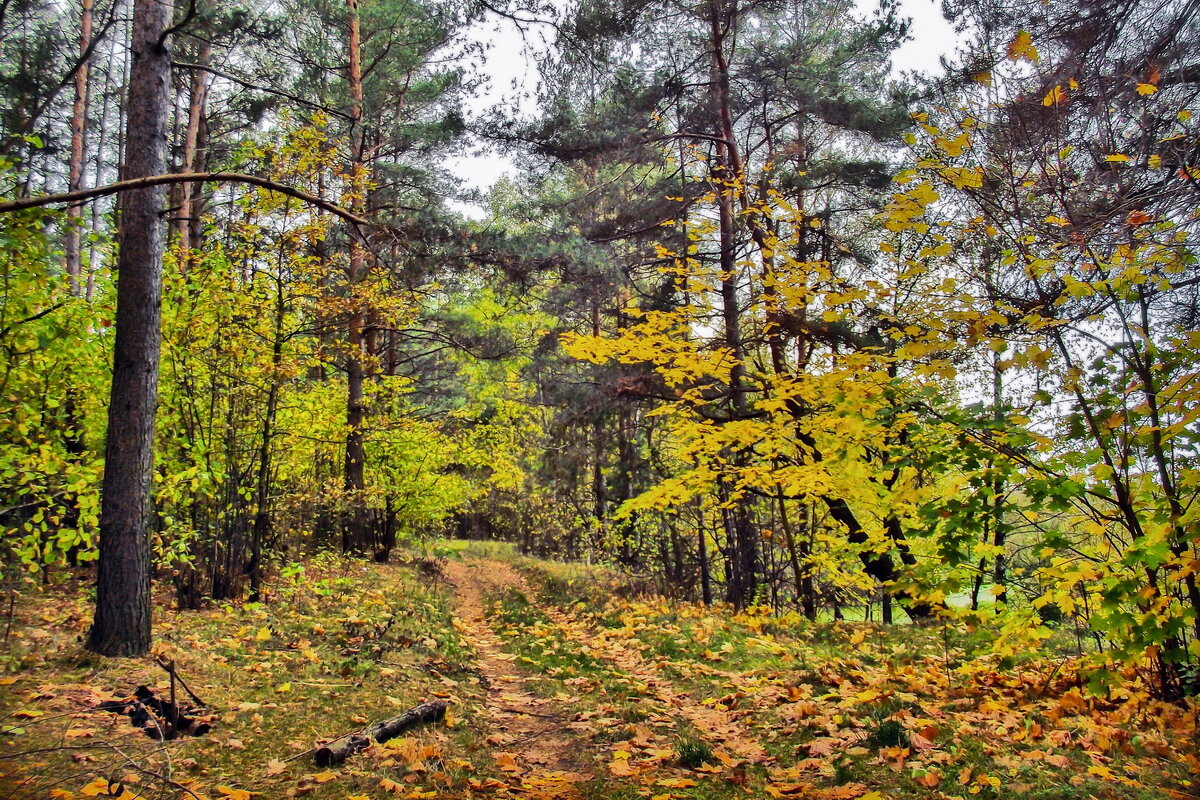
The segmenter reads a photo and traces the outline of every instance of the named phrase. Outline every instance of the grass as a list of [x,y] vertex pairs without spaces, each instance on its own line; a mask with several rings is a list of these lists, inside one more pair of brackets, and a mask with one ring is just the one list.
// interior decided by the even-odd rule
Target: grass
[[[80,643],[89,615],[85,585],[74,580],[26,594],[15,607],[13,631],[3,650],[6,686],[0,697],[0,724],[11,734],[0,738],[0,796],[43,799],[52,788],[73,795],[97,778],[115,778],[144,793],[176,785],[211,797],[221,786],[282,797],[289,788],[304,787],[314,797],[340,797],[377,789],[382,779],[423,784],[436,772],[452,783],[468,772],[461,764],[435,771],[394,755],[358,756],[323,784],[309,777],[319,772],[305,753],[319,740],[360,729],[368,721],[385,719],[434,696],[469,697],[474,690],[468,679],[471,654],[452,627],[447,593],[410,570],[327,557],[303,565],[275,587],[268,602],[255,604],[220,603],[200,612],[172,612],[165,597],[157,604],[155,658],[172,661],[189,687],[210,706],[211,733],[157,743],[131,727],[123,716],[88,710],[98,698],[127,696],[138,685],[149,685],[164,697],[171,691],[167,674],[149,659],[100,659],[83,650]],[[470,752],[470,719],[459,719],[454,728],[428,727],[412,735],[434,763],[442,754]]]
[[[850,785],[890,800],[980,797],[995,800],[1161,800],[1194,797],[1200,765],[1194,755],[1196,711],[1150,704],[1133,679],[1111,700],[1091,700],[1077,690],[1066,636],[1046,650],[995,658],[978,649],[986,630],[970,634],[938,626],[892,628],[849,622],[815,625],[794,615],[778,617],[636,597],[635,589],[608,570],[528,560],[495,543],[443,542],[414,555],[411,569],[324,557],[288,569],[261,604],[218,603],[200,612],[172,612],[165,597],[157,604],[155,656],[172,661],[192,689],[212,705],[212,733],[162,743],[140,734],[124,718],[88,710],[100,697],[126,695],[141,683],[169,693],[167,674],[150,659],[100,659],[83,651],[80,641],[90,615],[85,581],[66,580],[50,587],[21,587],[10,633],[0,648],[0,732],[0,797],[76,799],[97,778],[149,798],[186,796],[180,786],[212,800],[242,798],[238,790],[258,793],[257,800],[297,796],[336,800],[352,797],[487,797],[482,782],[498,776],[485,738],[489,730],[472,653],[454,626],[447,585],[422,565],[432,558],[503,558],[516,564],[537,588],[536,597],[509,590],[489,600],[489,620],[528,677],[528,689],[566,704],[580,722],[581,744],[610,757],[627,748],[640,771],[631,779],[602,770],[579,790],[584,798],[669,797],[673,800],[729,800],[753,796],[833,797]],[[776,760],[768,766],[728,768],[719,761],[718,743],[603,657],[592,636],[632,650],[681,697],[739,720]],[[319,740],[345,733],[438,695],[454,698],[450,725],[424,727],[322,774],[304,754]]]

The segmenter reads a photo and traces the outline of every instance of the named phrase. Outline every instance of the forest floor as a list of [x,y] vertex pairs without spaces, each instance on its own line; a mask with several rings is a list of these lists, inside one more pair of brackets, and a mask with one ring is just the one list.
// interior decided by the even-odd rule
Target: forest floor
[[[169,597],[159,602],[154,659],[98,659],[79,644],[89,615],[84,581],[23,588],[15,597],[0,655],[0,798],[131,798],[381,800],[392,798],[515,798],[698,800],[797,798],[804,800],[945,800],[967,798],[1182,800],[1200,795],[1196,706],[1168,706],[1148,700],[1133,681],[1100,699],[1082,691],[1072,657],[1051,652],[1001,658],[975,651],[975,639],[948,627],[887,629],[867,623],[812,624],[800,619],[648,599],[626,599],[620,577],[597,569],[517,558],[502,547],[450,543],[437,561],[413,557],[407,565],[382,566],[328,557],[285,571],[264,604],[217,603],[201,611],[168,611]],[[206,705],[206,733],[159,743],[98,703],[127,696],[140,684],[168,697],[171,681],[156,660],[170,663]],[[450,702],[447,717],[322,769],[313,764],[313,746],[436,697]]]

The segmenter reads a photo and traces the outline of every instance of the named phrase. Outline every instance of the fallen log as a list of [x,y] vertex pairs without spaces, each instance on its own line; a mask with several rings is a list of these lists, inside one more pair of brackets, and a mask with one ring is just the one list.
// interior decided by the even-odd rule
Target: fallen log
[[445,700],[431,700],[414,707],[394,718],[374,723],[369,726],[363,731],[346,735],[314,750],[313,754],[317,767],[324,768],[340,764],[351,756],[368,748],[372,742],[383,743],[418,725],[437,722],[444,718],[449,702]]

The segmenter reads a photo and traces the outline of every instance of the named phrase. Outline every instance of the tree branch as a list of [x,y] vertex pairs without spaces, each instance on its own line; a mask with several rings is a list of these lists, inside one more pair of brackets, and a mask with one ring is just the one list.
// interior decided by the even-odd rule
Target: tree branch
[[343,119],[349,119],[347,114],[332,108],[281,90],[261,85],[208,66],[184,62],[173,62],[172,66],[177,69],[202,71],[237,84],[249,89],[275,95],[304,106],[318,110]]
[[165,174],[148,176],[66,193],[26,197],[8,201],[0,202],[0,213],[10,212],[51,205],[72,204],[104,196],[166,184],[219,182],[242,183],[259,187],[298,199],[356,225],[372,225],[370,221],[336,204],[304,191],[259,176],[229,172],[201,172],[203,173]]

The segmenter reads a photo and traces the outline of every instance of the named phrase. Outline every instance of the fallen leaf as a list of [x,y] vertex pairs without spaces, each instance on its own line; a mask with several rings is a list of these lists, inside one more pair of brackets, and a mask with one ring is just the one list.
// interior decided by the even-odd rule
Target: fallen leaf
[[923,786],[932,789],[937,787],[940,783],[943,777],[941,773],[935,770],[931,770],[920,775],[914,776],[914,781]]
[[508,753],[500,753],[495,755],[495,759],[500,770],[507,773],[514,774],[521,773],[523,770],[517,762],[512,754]]
[[235,788],[225,785],[216,786],[216,791],[220,796],[229,800],[249,800],[249,798],[257,793]]
[[629,777],[636,774],[636,770],[634,770],[627,759],[621,758],[616,758],[611,761],[609,765],[609,769],[614,776],[621,777]]

